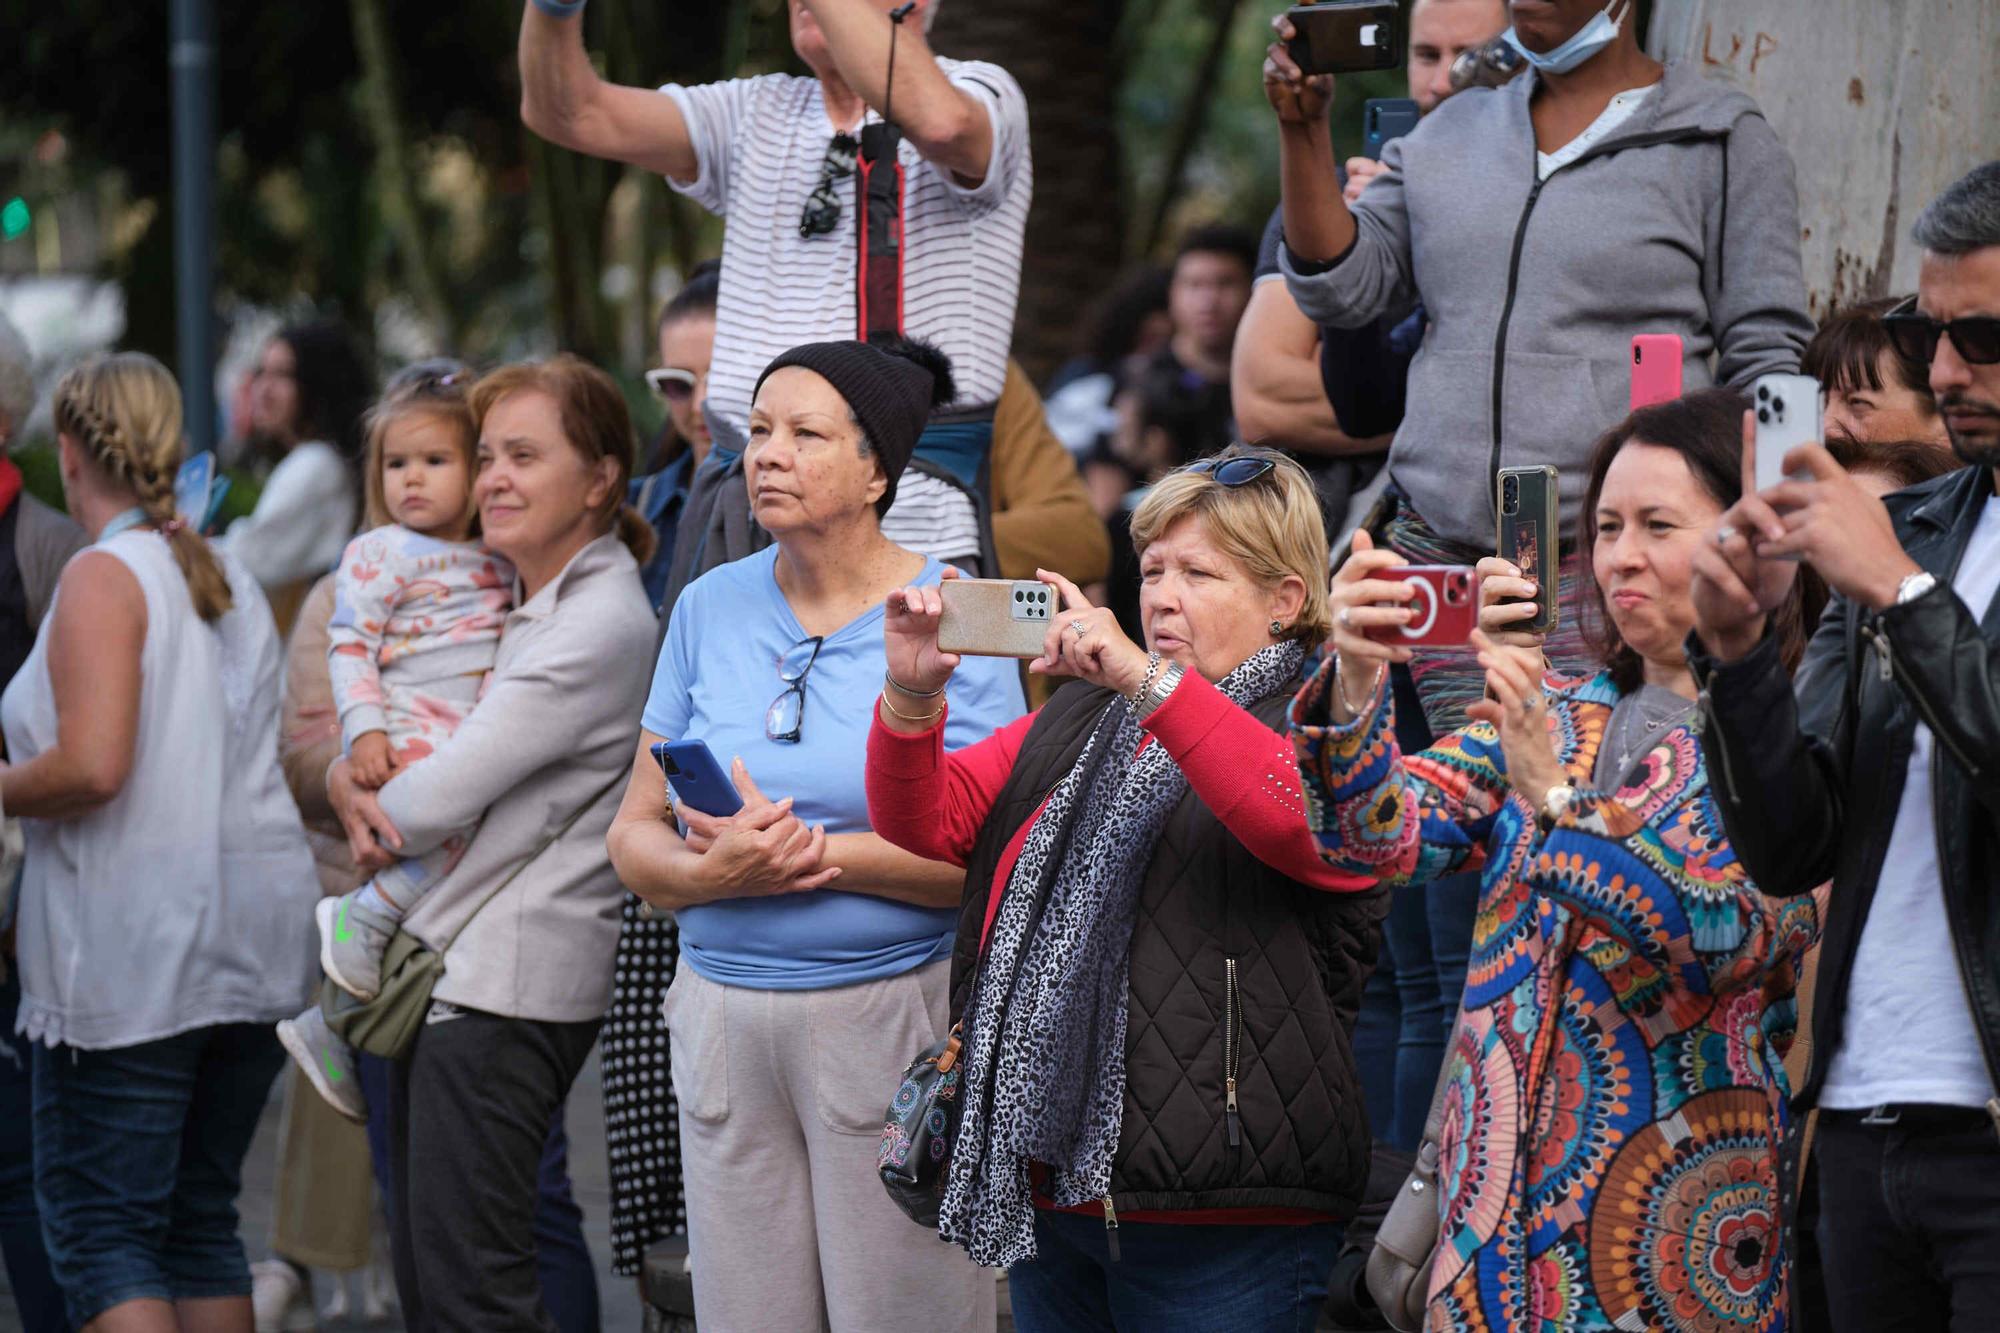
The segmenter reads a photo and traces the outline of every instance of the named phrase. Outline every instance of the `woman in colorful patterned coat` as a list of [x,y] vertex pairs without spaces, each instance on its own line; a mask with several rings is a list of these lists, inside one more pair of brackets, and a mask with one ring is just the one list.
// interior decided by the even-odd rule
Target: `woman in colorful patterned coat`
[[[1487,560],[1478,648],[1489,686],[1469,725],[1419,755],[1398,752],[1382,667],[1409,652],[1368,638],[1407,623],[1408,584],[1391,580],[1399,558],[1360,537],[1331,590],[1337,625],[1328,664],[1294,702],[1293,720],[1313,823],[1329,862],[1392,883],[1424,883],[1469,866],[1483,869],[1472,964],[1445,1070],[1439,1137],[1440,1246],[1428,1289],[1430,1330],[1781,1330],[1787,1325],[1788,1275],[1779,1174],[1789,1091],[1780,1060],[1793,1032],[1795,967],[1818,930],[1813,899],[1768,900],[1749,882],[1726,840],[1697,743],[1697,695],[1681,651],[1693,618],[1688,592],[1692,555],[1740,493],[1749,457],[1743,398],[1714,389],[1636,412],[1598,444],[1583,512],[1581,545],[1594,577],[1595,638],[1606,667],[1589,680],[1546,675],[1537,640],[1510,627],[1530,611],[1499,600],[1533,592],[1509,564]],[[1801,636],[1793,607],[1788,642],[1794,664]]]

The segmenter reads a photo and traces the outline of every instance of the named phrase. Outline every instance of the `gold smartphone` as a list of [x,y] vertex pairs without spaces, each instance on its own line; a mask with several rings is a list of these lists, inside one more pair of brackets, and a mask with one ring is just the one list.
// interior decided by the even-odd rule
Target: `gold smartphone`
[[942,651],[962,655],[1025,658],[1040,658],[1058,603],[1056,590],[1038,581],[962,579],[945,580],[939,585],[942,605],[937,644]]

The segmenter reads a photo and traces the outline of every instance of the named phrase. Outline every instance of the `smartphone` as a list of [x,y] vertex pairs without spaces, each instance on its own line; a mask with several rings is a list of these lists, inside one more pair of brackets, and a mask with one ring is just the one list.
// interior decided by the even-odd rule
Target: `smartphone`
[[1286,12],[1296,34],[1288,44],[1289,54],[1305,75],[1334,74],[1397,68],[1403,63],[1404,32],[1397,0],[1323,0],[1319,3],[1293,5]]
[[1630,409],[1636,411],[1644,407],[1677,399],[1683,394],[1683,349],[1679,334],[1640,334],[1633,337],[1631,347]]
[[1405,626],[1374,629],[1369,637],[1400,646],[1435,646],[1467,644],[1478,620],[1476,571],[1471,566],[1415,565],[1395,568],[1384,572],[1381,578],[1409,582],[1416,590],[1416,595],[1407,603],[1383,603],[1412,611],[1412,619]]
[[1776,373],[1760,376],[1751,384],[1751,397],[1756,419],[1755,450],[1757,487],[1761,492],[1786,480],[1783,463],[1784,455],[1798,444],[1823,441],[1821,386],[1812,376]]
[[1041,657],[1049,629],[1059,605],[1056,590],[1041,582],[977,579],[949,579],[940,583],[942,610],[938,631],[938,647],[943,651],[961,655],[1024,658]]
[[704,741],[657,741],[650,750],[660,766],[677,802],[718,818],[734,815],[742,809],[743,801],[727,771],[716,759]]
[[1498,555],[1512,563],[1537,584],[1538,614],[1531,620],[1520,622],[1517,628],[1543,635],[1553,632],[1559,621],[1559,561],[1560,547],[1558,471],[1554,466],[1503,467],[1498,474]]
[[197,532],[205,534],[211,530],[222,503],[230,488],[230,478],[217,475],[213,451],[204,450],[188,457],[178,469],[175,486],[176,511],[192,524]]
[[1414,130],[1421,114],[1415,100],[1407,98],[1371,98],[1364,101],[1362,155],[1378,162],[1386,145]]

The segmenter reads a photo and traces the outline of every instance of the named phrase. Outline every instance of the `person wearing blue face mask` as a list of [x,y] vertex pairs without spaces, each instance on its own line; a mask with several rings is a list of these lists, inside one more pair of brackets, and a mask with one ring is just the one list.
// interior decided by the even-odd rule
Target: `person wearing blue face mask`
[[[1389,453],[1391,512],[1374,535],[1415,563],[1472,563],[1495,550],[1495,474],[1506,465],[1552,465],[1559,469],[1563,532],[1575,535],[1592,442],[1629,410],[1629,355],[1633,334],[1678,334],[1687,391],[1795,369],[1809,335],[1793,161],[1753,99],[1688,63],[1662,65],[1641,50],[1632,0],[1509,0],[1507,42],[1524,57],[1524,72],[1508,85],[1461,92],[1384,150],[1383,169],[1349,205],[1335,173],[1325,114],[1333,78],[1304,76],[1285,49],[1291,26],[1281,15],[1263,78],[1280,126],[1284,240],[1279,263],[1301,312],[1320,324],[1353,328],[1420,299],[1432,322],[1410,367],[1406,411]],[[1469,650],[1421,652],[1410,669],[1429,726],[1439,735],[1465,724],[1464,706],[1481,696],[1484,680]],[[1573,673],[1585,664],[1576,597],[1582,566],[1572,542],[1562,543],[1562,625],[1544,647],[1556,668]]]

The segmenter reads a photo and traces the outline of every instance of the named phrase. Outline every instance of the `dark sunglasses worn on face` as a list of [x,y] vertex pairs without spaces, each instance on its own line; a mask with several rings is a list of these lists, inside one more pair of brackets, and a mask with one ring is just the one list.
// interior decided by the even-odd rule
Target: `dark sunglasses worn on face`
[[841,204],[837,185],[853,174],[859,146],[853,137],[843,132],[833,135],[822,165],[819,183],[806,200],[800,220],[800,236],[807,239],[830,233],[837,227],[841,214]]
[[1933,360],[1941,338],[1948,335],[1959,357],[1968,364],[1989,365],[2000,363],[2000,317],[1972,316],[1946,321],[1940,321],[1918,312],[1913,297],[1882,318],[1883,328],[1900,355],[1928,364]]
[[1229,487],[1240,487],[1271,473],[1276,465],[1274,459],[1240,456],[1226,459],[1208,458],[1187,465],[1183,470],[1189,473],[1208,476],[1217,483]]
[[824,641],[824,636],[811,636],[796,643],[780,658],[779,673],[787,688],[768,706],[766,718],[766,735],[768,740],[781,743],[797,743],[801,736],[804,706],[806,701],[805,684]]
[[675,405],[683,404],[692,397],[697,379],[695,372],[682,368],[664,367],[648,371],[645,378],[651,391],[664,402]]

